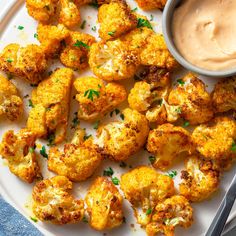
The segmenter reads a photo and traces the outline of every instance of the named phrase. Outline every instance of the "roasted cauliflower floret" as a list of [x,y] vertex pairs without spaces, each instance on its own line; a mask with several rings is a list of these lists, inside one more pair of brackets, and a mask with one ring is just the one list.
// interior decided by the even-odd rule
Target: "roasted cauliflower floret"
[[37,29],[38,39],[41,44],[41,46],[47,57],[55,57],[55,53],[57,55],[61,48],[61,44],[69,35],[69,31],[64,25],[60,24],[56,25],[58,26],[51,25],[47,25],[39,24]]
[[138,3],[139,7],[143,9],[144,10],[160,9],[163,9],[167,1],[168,0],[134,0]]
[[226,112],[231,110],[236,111],[236,77],[232,77],[230,78],[226,78],[217,83],[214,89],[212,97],[213,102],[213,106],[216,112]]
[[123,221],[123,217],[122,206],[123,199],[121,195],[115,185],[105,177],[98,177],[93,183],[88,192],[85,199],[87,206],[87,210],[90,217],[89,224],[95,229],[100,231],[105,230],[111,229],[117,227],[121,225]]
[[60,55],[60,59],[62,63],[62,64],[73,69],[77,69],[82,70],[88,67],[88,53],[91,45],[95,42],[95,38],[92,36],[88,34],[77,32],[71,31],[69,37],[66,38],[65,42],[66,46],[65,47],[62,51]]
[[179,186],[180,190],[180,194],[182,195],[192,202],[201,201],[208,198],[209,197],[218,189],[219,183],[219,172],[218,170],[214,168],[214,164],[211,161],[202,159],[198,156],[190,156],[186,161],[185,165],[186,169],[181,172],[181,176],[182,182]]
[[103,41],[96,43],[92,45],[89,54],[89,64],[91,69],[96,76],[102,79],[109,81],[127,79],[133,77],[139,64],[139,59],[138,54],[134,51],[130,50],[126,47],[125,43],[121,42],[120,39],[115,39],[117,40],[104,42]]
[[74,223],[81,221],[84,215],[84,204],[83,200],[76,200],[71,194],[72,186],[72,182],[65,177],[61,176],[55,176],[55,177],[38,182],[34,187],[32,192],[33,202],[32,210],[35,215],[39,220],[61,225],[67,224]]
[[213,118],[214,113],[213,112],[212,103],[210,95],[206,90],[206,85],[193,74],[189,73],[182,79],[178,80],[178,86],[170,92],[169,96],[168,101],[170,105],[175,105],[180,106],[180,116],[191,123],[192,125],[199,124],[206,122]]
[[31,109],[27,123],[27,127],[35,133],[37,134],[37,137],[48,136],[54,134],[55,138],[54,140],[54,144],[60,143],[64,140],[66,133],[66,129],[68,120],[69,108],[69,102],[72,82],[73,76],[73,70],[66,68],[61,68],[63,69],[58,69],[48,78],[40,83],[37,88],[32,91],[32,98],[33,108]]
[[20,47],[20,45],[18,44],[10,44],[5,47],[0,55],[0,69],[6,72],[12,73],[13,74],[17,76],[23,77],[32,83],[38,83],[42,78],[41,74],[45,71],[47,67],[47,63],[45,57],[45,55],[40,46],[32,44],[25,47]]
[[0,153],[2,157],[8,161],[8,166],[11,172],[24,181],[30,183],[32,183],[35,178],[40,176],[40,170],[34,150],[34,148],[36,137],[34,134],[26,129],[21,129],[18,134],[14,134],[14,131],[12,130],[7,131],[4,135],[2,141],[0,145]]
[[112,122],[106,125],[99,127],[97,131],[98,140],[94,141],[99,147],[101,151],[104,155],[112,160],[118,161],[122,161],[128,159],[132,155],[136,153],[140,148],[144,146],[147,137],[149,132],[148,122],[144,115],[141,114],[134,110],[128,108],[123,111],[124,118],[124,122]]
[[146,230],[147,235],[150,236],[154,236],[159,234],[159,233],[163,234],[167,236],[172,236],[174,235],[174,231],[176,226],[180,226],[186,228],[190,227],[192,225],[193,221],[193,210],[189,203],[187,199],[182,196],[181,196],[176,195],[172,197],[157,205],[153,214],[151,222],[147,225]]
[[146,166],[142,166],[134,169],[122,175],[120,184],[121,188],[124,193],[127,200],[131,203],[134,210],[135,216],[139,224],[143,226],[147,225],[150,221],[151,217],[151,213],[154,209],[157,204],[158,203],[171,196],[175,194],[174,184],[173,180],[168,176],[157,173],[154,169]]
[[125,88],[121,85],[114,83],[110,83],[106,84],[100,79],[92,77],[82,77],[77,79],[74,83],[77,92],[76,99],[79,103],[78,118],[81,119],[91,121],[97,119],[101,117],[106,113],[112,110],[126,99],[126,92]]
[[4,77],[0,75],[0,115],[5,115],[9,120],[14,121],[20,117],[23,112],[23,102],[21,98],[19,96],[18,91],[15,85],[7,79]]
[[147,150],[151,153],[155,155],[155,161],[152,163],[153,167],[158,168],[162,170],[165,170],[170,167],[175,158],[181,153],[186,152],[190,154],[194,152],[195,148],[193,143],[191,137],[190,133],[182,127],[178,127],[171,124],[164,124],[159,126],[155,129],[150,131],[148,138],[147,146]]
[[197,149],[205,158],[213,160],[228,160],[235,157],[235,152],[233,148],[235,144],[236,136],[236,121],[228,117],[216,117],[208,123],[198,126],[193,132],[192,137]]
[[99,34],[100,36],[103,40],[107,40],[116,38],[137,26],[137,19],[127,4],[124,0],[113,0],[108,4],[104,4],[99,8],[98,13],[98,21],[100,24]]

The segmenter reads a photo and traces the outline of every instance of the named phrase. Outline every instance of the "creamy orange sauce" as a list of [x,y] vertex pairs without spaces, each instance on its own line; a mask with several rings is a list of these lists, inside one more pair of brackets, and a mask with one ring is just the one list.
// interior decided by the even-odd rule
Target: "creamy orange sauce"
[[172,30],[175,45],[183,57],[192,64],[202,68],[214,71],[220,71],[236,67],[236,0],[184,0],[180,6],[175,10],[173,19]]

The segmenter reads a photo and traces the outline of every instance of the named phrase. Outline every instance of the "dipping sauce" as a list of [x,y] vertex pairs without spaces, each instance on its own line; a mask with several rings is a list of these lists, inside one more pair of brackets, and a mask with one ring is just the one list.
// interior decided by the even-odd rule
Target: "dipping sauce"
[[175,45],[184,58],[192,64],[201,68],[213,71],[219,71],[236,68],[236,0],[184,0],[180,6],[174,11],[172,30]]

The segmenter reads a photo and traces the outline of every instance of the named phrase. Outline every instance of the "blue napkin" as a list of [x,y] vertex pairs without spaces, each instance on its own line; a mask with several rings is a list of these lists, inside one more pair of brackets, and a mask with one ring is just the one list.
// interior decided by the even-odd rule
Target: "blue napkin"
[[0,196],[0,236],[43,236],[43,234],[36,228],[23,216],[16,210],[10,205]]

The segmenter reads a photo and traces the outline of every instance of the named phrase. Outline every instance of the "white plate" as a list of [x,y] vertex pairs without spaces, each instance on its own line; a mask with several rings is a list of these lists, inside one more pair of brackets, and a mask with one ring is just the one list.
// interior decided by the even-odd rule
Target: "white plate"
[[[0,50],[9,43],[20,43],[22,46],[30,43],[38,43],[34,36],[36,29],[37,23],[28,15],[23,1],[19,0],[0,0],[0,5],[2,9],[0,11]],[[231,181],[234,171],[232,170],[224,174],[219,190],[212,199],[201,203],[193,204],[194,210],[194,223],[192,227],[186,230],[179,228],[176,231],[176,235],[186,236],[189,235],[199,236],[204,234],[212,220],[223,196]],[[10,173],[4,161],[0,161],[0,192],[4,197],[8,201],[28,219],[32,214],[29,208],[30,200],[32,185],[24,183]],[[101,235],[101,232],[97,232],[91,229],[88,224],[82,223],[76,225],[60,226],[55,226],[39,222],[37,223],[31,222],[46,235],[55,235],[60,236],[71,235],[69,236],[78,235],[88,236],[95,235]],[[129,203],[125,199],[124,210],[124,214],[128,222],[119,228],[107,233],[106,235],[120,236],[121,235],[134,235],[138,236],[145,235],[145,231],[135,224],[135,220]],[[87,21],[84,32],[87,32],[97,36],[95,32],[91,31],[91,27],[96,23],[97,10],[88,6],[82,8],[82,18]],[[28,111],[28,99],[24,99],[26,113],[24,118],[16,124],[2,119],[0,122],[0,137],[7,130],[11,129],[18,130],[24,127]],[[118,164],[107,161],[104,161],[103,165],[98,169],[94,176],[102,175],[103,170],[110,165],[115,171],[115,176],[120,177],[120,174],[129,170],[129,168],[120,168]],[[149,164],[147,152],[142,151],[130,159],[126,163],[134,167],[143,164]],[[79,197],[84,197],[87,189],[93,178],[83,183],[74,184],[74,194]],[[29,94],[32,88],[22,79],[14,78],[13,81],[17,86],[22,96]],[[143,13],[150,18],[151,14],[154,16],[155,28],[155,32],[161,32],[161,12],[157,11]],[[42,158],[43,173],[44,179],[54,175],[46,170],[45,159]],[[172,170],[178,170],[178,175],[175,179],[177,188],[180,175],[180,171],[184,167],[180,162],[179,166],[173,166]],[[217,81],[212,79],[202,78],[208,85],[209,91]],[[72,98],[72,108],[70,120],[73,119],[73,115],[76,110],[76,104]],[[82,123],[82,127],[87,127],[88,133],[94,133],[93,129]],[[132,8],[136,7],[133,0],[128,0]],[[24,30],[17,30],[18,25],[24,26]],[[57,67],[59,65],[54,63],[50,69]],[[92,73],[86,70],[83,75]],[[130,88],[133,84],[132,79],[129,83]],[[73,90],[72,96],[75,94]],[[130,226],[134,223],[134,227]],[[77,74],[78,77],[82,74]],[[140,14],[143,12],[139,10]],[[70,134],[70,127],[68,129]]]

